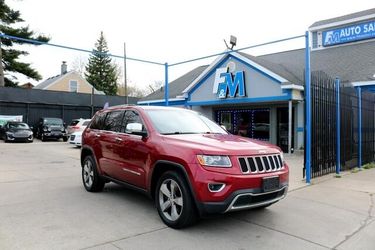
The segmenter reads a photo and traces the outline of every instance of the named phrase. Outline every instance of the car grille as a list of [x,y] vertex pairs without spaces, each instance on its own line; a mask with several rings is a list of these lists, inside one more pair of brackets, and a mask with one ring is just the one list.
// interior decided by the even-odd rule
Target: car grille
[[283,167],[282,160],[280,154],[275,154],[271,155],[266,155],[248,156],[238,157],[238,159],[241,169],[242,173],[246,174],[253,173],[274,172],[284,168]]
[[75,137],[75,135],[71,135],[70,138],[71,141],[74,141]]

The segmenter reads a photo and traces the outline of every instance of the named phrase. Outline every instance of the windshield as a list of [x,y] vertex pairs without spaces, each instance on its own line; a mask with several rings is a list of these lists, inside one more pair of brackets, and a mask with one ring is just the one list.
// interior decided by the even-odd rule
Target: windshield
[[63,121],[61,119],[57,118],[46,118],[45,120],[44,118],[44,123],[47,125],[63,125]]
[[195,112],[179,109],[181,110],[148,110],[146,111],[150,118],[153,124],[160,134],[188,134],[205,133],[226,134],[228,133],[215,123],[209,119]]
[[13,128],[18,129],[29,129],[29,126],[25,123],[9,123],[9,128],[11,129],[15,129]]

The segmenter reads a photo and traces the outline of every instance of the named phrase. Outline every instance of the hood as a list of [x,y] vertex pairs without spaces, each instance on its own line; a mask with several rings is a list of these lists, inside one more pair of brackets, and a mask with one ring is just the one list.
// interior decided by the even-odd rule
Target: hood
[[234,135],[214,134],[182,134],[178,135],[164,135],[163,140],[170,145],[178,146],[193,149],[200,151],[205,154],[239,155],[253,155],[260,154],[262,155],[267,154],[280,153],[281,151],[277,146],[264,142],[239,136]]

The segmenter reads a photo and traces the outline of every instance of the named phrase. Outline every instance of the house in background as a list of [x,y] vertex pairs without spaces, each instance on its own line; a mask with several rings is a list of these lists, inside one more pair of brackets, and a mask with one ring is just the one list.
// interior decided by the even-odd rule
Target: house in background
[[32,83],[28,82],[19,86],[21,88],[27,89],[31,89],[35,87],[34,86]]
[[[84,93],[91,94],[92,92],[93,86],[88,82],[77,72],[73,70],[68,72],[67,69],[67,65],[65,61],[63,61],[61,67],[61,74],[56,76],[51,77],[44,81],[34,87],[34,89],[48,90],[53,91],[62,91],[67,92]],[[104,95],[104,92],[94,89],[94,94],[100,94]]]

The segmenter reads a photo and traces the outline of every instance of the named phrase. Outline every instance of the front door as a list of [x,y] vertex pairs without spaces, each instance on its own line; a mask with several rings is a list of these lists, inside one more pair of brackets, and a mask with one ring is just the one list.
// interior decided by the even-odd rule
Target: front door
[[[288,135],[289,115],[288,111],[289,112],[287,107],[283,108],[277,108],[277,145],[284,151],[282,152],[287,152],[288,150]],[[293,117],[293,110],[292,113],[292,137],[291,141],[292,143],[291,148],[294,148],[294,135],[293,130],[294,126]]]

